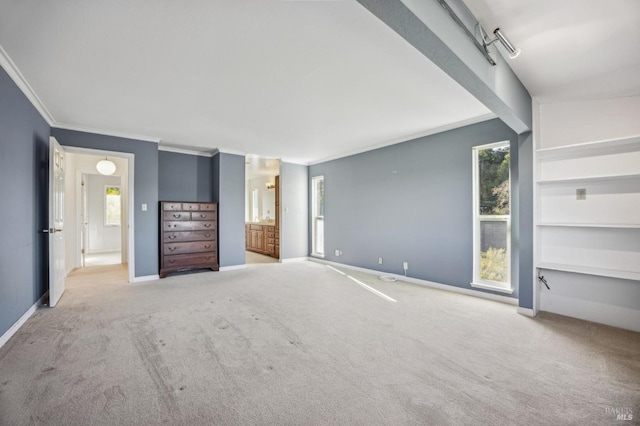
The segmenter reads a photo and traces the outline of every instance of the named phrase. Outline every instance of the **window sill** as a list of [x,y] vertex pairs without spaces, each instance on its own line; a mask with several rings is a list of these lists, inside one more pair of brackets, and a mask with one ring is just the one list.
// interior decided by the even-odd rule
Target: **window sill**
[[512,294],[514,289],[510,288],[509,289],[501,287],[493,286],[486,284],[477,283],[471,282],[470,285],[475,288],[479,288],[507,294]]

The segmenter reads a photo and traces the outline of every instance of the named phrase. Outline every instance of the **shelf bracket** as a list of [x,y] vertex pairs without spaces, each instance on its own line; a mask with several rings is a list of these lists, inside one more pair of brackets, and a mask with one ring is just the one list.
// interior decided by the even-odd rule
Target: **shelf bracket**
[[550,289],[550,288],[546,280],[543,275],[538,275],[538,280],[544,284],[549,291]]

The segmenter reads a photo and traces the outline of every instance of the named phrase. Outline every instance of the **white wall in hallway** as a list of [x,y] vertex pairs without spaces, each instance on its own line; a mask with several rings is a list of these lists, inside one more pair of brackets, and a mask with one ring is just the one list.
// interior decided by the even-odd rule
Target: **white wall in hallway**
[[88,253],[97,253],[121,251],[121,225],[117,226],[105,224],[105,212],[106,208],[105,195],[105,188],[108,186],[116,186],[121,187],[121,178],[117,176],[86,175],[88,210]]

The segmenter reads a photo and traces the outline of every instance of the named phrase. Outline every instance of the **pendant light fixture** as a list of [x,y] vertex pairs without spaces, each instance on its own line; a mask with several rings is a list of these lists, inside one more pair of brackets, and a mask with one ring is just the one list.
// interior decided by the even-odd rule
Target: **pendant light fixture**
[[116,170],[116,166],[115,163],[109,160],[108,160],[106,156],[105,159],[100,161],[96,164],[96,168],[99,173],[103,175],[109,176],[114,174]]

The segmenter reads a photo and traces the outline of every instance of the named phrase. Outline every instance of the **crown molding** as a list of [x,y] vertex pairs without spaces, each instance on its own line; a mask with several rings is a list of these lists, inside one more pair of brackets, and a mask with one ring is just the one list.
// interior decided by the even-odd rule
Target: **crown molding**
[[131,139],[159,144],[162,139],[143,135],[132,134],[128,133],[95,128],[68,124],[55,123],[51,126],[58,129],[77,131],[82,132],[110,136],[122,138]]
[[207,157],[211,157],[215,155],[213,150],[199,150],[183,148],[172,146],[163,145],[159,145],[158,150],[161,151],[176,153],[189,155],[193,155]]
[[54,126],[55,122],[54,118],[37,95],[31,86],[1,45],[0,46],[0,65],[28,99],[48,124],[50,126]]
[[244,152],[239,150],[233,150],[216,148],[212,150],[212,156],[214,156],[220,153],[235,155],[243,156],[243,157],[247,155],[248,154]]
[[490,113],[468,119],[459,121],[435,128],[420,132],[396,138],[364,148],[324,158],[320,160],[310,162],[309,165],[314,165],[366,152],[405,142],[451,130],[470,125],[486,121],[497,117],[494,113]]

